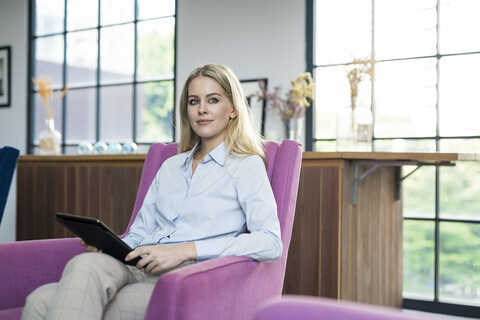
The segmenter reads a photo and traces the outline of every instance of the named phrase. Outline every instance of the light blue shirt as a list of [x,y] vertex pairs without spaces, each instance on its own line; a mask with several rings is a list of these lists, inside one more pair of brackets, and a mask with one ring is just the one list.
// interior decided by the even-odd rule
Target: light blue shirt
[[283,248],[280,235],[280,228],[274,196],[267,175],[263,160],[258,156],[239,158],[227,153],[226,145],[222,142],[199,163],[193,175],[192,172],[192,162],[195,148],[189,153],[178,154],[166,160],[157,173],[147,193],[143,204],[124,241],[133,248],[144,245],[178,243],[194,241],[198,260],[202,260],[225,256],[245,256],[257,260],[267,262],[274,261],[281,256]]

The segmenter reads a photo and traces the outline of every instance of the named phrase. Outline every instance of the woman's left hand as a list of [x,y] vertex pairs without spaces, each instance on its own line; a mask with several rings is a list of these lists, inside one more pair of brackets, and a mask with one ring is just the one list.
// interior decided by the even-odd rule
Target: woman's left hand
[[188,243],[154,245],[138,247],[127,255],[125,259],[127,261],[133,260],[137,257],[143,257],[137,264],[136,267],[140,269],[144,268],[145,273],[156,273],[173,268],[188,260],[196,260],[196,248],[194,242],[186,242]]

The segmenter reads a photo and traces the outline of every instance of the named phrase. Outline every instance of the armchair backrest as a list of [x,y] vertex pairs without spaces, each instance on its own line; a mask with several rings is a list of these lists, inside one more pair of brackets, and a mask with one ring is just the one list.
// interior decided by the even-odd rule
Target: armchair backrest
[[[292,229],[298,189],[302,151],[299,143],[291,140],[285,140],[281,143],[269,141],[266,148],[266,155],[268,164],[267,169],[267,173],[272,186],[277,205],[282,234],[282,240],[284,247],[284,252],[281,259],[282,265],[285,266]],[[130,222],[127,228],[127,232],[136,216],[142,204],[148,190],[159,168],[166,159],[177,154],[178,143],[165,144],[161,143],[156,143],[151,146],[146,157],[135,204]]]
[[0,149],[0,222],[1,222],[9,192],[13,176],[16,166],[19,154],[19,150],[11,147],[4,147]]
[[[292,231],[300,173],[302,151],[299,143],[289,140],[285,140],[281,143],[270,141],[266,147],[267,167],[267,172],[277,204],[277,210],[280,223],[283,246],[283,253],[280,259],[269,263],[263,263],[242,257],[226,257],[204,261],[196,264],[167,273],[160,278],[153,293],[145,319],[156,319],[159,314],[168,319],[251,319],[261,303],[271,298],[281,296],[286,267],[287,255]],[[140,208],[149,187],[158,169],[165,159],[176,154],[177,144],[164,145],[155,143],[150,149],[146,158],[136,202],[129,227]]]

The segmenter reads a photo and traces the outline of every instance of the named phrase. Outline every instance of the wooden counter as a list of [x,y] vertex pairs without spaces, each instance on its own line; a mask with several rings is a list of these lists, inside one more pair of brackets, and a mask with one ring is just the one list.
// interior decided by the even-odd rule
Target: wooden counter
[[69,237],[74,235],[52,219],[57,211],[100,218],[118,234],[123,234],[131,216],[141,176],[145,155],[115,155],[93,156],[34,156],[28,155],[19,157],[17,172],[17,240],[45,239],[50,238]]
[[[432,165],[449,165],[461,160],[480,160],[479,154],[436,153],[322,152],[305,152],[303,156],[301,176],[294,227],[287,265],[284,293],[313,295],[399,307],[402,302],[402,228],[403,222],[401,201],[399,195],[401,177],[399,168],[405,164]],[[53,221],[54,212],[58,211],[100,218],[118,234],[124,233],[131,215],[143,166],[145,155],[114,155],[110,156],[20,156],[17,170],[17,240],[25,240],[72,236],[64,227]],[[357,204],[352,202],[356,193]]]
[[339,152],[305,152],[303,156],[301,176],[292,238],[287,265],[284,293],[320,296],[397,307],[402,306],[402,283],[403,269],[402,230],[403,222],[401,196],[401,165],[453,165],[455,161],[466,160],[480,160],[480,154],[434,153]]

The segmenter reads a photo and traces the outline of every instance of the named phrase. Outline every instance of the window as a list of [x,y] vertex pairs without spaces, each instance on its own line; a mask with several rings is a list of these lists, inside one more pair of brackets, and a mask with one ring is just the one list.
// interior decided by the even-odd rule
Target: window
[[[146,150],[151,143],[159,141],[170,142],[174,140],[175,37],[176,5],[174,0],[31,0],[31,56],[30,77],[47,76],[51,78],[54,93],[51,106],[56,128],[62,133],[63,153],[75,153],[79,142],[123,142],[132,141],[138,144],[141,150]],[[30,83],[29,122],[28,144],[30,153],[36,153],[38,148],[38,134],[45,126],[45,110],[36,86]],[[60,100],[57,96],[65,87],[69,88],[64,98]]]
[[[317,151],[336,151],[336,118],[340,109],[349,106],[349,85],[346,75],[348,65],[355,59],[374,59],[374,80],[364,79],[360,84],[358,101],[372,110],[374,121],[373,150],[378,151],[432,152],[480,152],[480,110],[476,88],[480,87],[480,21],[475,16],[480,10],[480,2],[473,0],[341,0],[337,1],[319,0],[307,0],[311,12],[309,30],[311,35],[309,64],[317,82],[316,102],[309,125],[312,136],[310,148]],[[454,167],[422,167],[403,182],[404,234],[404,307],[470,316],[478,314],[480,308],[480,164],[475,162],[460,162]],[[415,168],[403,167],[404,175]]]

